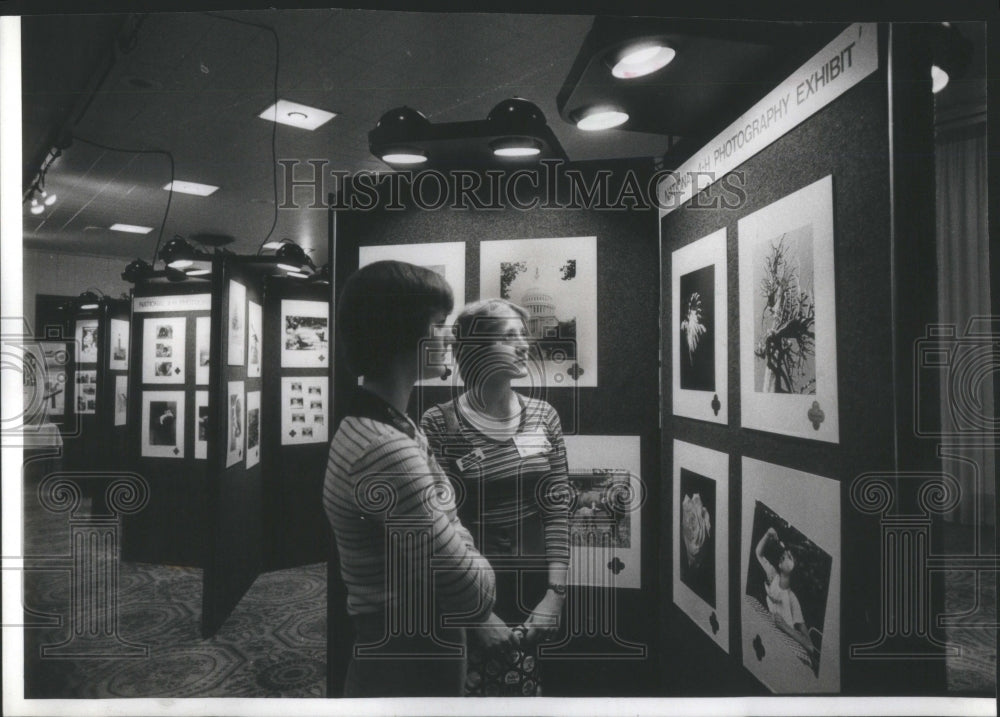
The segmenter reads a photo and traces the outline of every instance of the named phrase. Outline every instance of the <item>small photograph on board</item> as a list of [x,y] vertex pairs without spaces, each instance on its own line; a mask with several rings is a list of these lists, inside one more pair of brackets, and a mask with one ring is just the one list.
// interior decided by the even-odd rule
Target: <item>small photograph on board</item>
[[185,395],[183,391],[145,391],[142,398],[142,438],[141,455],[147,457],[184,458],[184,413]]
[[262,353],[262,306],[254,301],[249,301],[247,319],[247,377],[261,377]]
[[195,341],[196,347],[196,385],[207,385],[209,381],[209,375],[211,354],[210,352],[211,318],[207,316],[196,317],[196,337]]
[[673,331],[671,340],[673,376],[673,411],[675,415],[722,423],[728,423],[728,365],[726,263],[726,229],[722,228],[673,252],[671,258]]
[[596,237],[566,237],[562,238],[483,241],[480,245],[480,295],[484,298],[496,297],[510,300],[524,308],[529,314],[527,330],[532,340],[532,352],[544,372],[544,377],[516,380],[513,385],[525,385],[533,380],[543,380],[546,387],[553,388],[561,384],[597,387],[597,280]]
[[249,391],[247,395],[247,426],[246,437],[247,441],[246,454],[246,468],[254,467],[260,460],[260,407],[261,391]]
[[195,444],[194,453],[196,459],[207,459],[207,454],[209,410],[208,401],[209,392],[204,390],[195,391]]
[[44,392],[42,396],[47,416],[55,420],[62,419],[66,411],[67,365],[69,356],[66,343],[41,341],[39,345],[42,354],[45,370]]
[[673,598],[678,607],[728,654],[730,638],[729,599],[729,522],[728,503],[729,459],[727,454],[685,442],[674,440],[673,445],[673,479],[672,484],[673,506]]
[[97,370],[76,370],[76,413],[80,415],[96,414],[96,398],[97,390],[96,386],[97,374]]
[[128,375],[115,375],[114,426],[124,426],[127,422],[128,392]]
[[776,693],[838,692],[840,682],[840,484],[836,481],[751,459],[743,458],[743,506],[741,544],[743,661],[748,670]]
[[227,431],[226,435],[227,455],[226,466],[230,467],[243,459],[245,440],[244,434],[245,426],[245,387],[243,381],[230,381],[228,385],[227,402]]
[[[329,403],[324,400],[328,379],[324,375],[315,377],[281,377],[281,445],[325,442],[327,438],[327,418],[326,407]],[[305,403],[305,396],[309,396],[309,404]]]
[[281,367],[327,367],[329,357],[329,303],[321,301],[297,300],[281,300],[281,324],[283,332],[281,352]]
[[111,342],[110,349],[109,368],[115,371],[128,369],[128,359],[130,324],[129,321],[111,318],[110,321],[110,328]]
[[571,471],[568,477],[573,492],[569,518],[571,544],[583,546],[612,546],[616,548],[631,548],[631,511],[620,511],[615,504],[615,497],[618,491],[629,490],[631,477],[628,471],[607,469],[592,469],[588,471]]
[[227,365],[244,365],[245,361],[246,329],[246,286],[232,279],[229,286],[227,332],[228,343],[227,360]]
[[148,316],[143,319],[142,372],[142,383],[184,383],[185,377],[186,317],[158,317]]
[[98,358],[99,324],[97,319],[82,320],[77,322],[75,334],[77,345],[77,364],[97,363]]
[[828,176],[739,220],[740,346],[742,420],[746,427],[836,443],[839,439],[833,247],[834,238],[832,178]]

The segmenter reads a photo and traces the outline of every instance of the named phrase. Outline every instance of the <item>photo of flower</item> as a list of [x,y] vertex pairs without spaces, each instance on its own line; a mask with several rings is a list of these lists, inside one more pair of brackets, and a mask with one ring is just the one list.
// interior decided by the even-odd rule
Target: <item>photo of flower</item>
[[715,524],[716,498],[716,481],[682,467],[680,471],[681,479],[680,493],[682,497],[680,529],[680,580],[710,605],[715,607],[716,601],[715,571],[716,565],[715,545],[717,528]]
[[680,374],[680,388],[688,390],[715,391],[715,339],[714,334],[715,312],[715,265],[710,265],[680,276],[681,321],[679,326],[681,347]]

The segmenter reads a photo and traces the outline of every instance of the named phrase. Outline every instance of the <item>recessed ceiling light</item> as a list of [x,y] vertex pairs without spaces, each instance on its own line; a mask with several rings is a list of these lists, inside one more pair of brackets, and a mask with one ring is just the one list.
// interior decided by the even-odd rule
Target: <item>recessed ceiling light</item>
[[629,119],[629,115],[622,111],[611,108],[591,108],[581,113],[577,120],[577,127],[582,130],[589,131],[594,131],[608,129],[622,125]]
[[110,226],[110,229],[114,231],[139,234],[147,234],[152,231],[152,227],[147,227],[143,226],[119,223],[116,223]]
[[949,74],[937,65],[932,65],[931,69],[932,87],[932,92],[936,94],[945,88],[949,81]]
[[209,196],[220,188],[219,187],[205,184],[180,180],[175,180],[163,186],[164,190],[200,196]]
[[612,69],[612,73],[616,78],[629,79],[643,76],[655,72],[671,62],[674,58],[676,53],[674,49],[661,44],[657,43],[630,47],[620,54]]
[[257,116],[263,119],[309,130],[314,130],[336,116],[336,113],[329,112],[286,100],[281,100],[270,106]]

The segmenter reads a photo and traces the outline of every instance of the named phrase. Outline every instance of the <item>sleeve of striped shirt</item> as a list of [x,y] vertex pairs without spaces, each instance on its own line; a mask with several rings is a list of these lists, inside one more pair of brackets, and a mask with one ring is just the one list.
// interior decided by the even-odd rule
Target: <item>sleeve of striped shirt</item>
[[547,489],[552,492],[553,500],[546,502],[542,509],[546,555],[549,562],[568,565],[570,557],[569,544],[569,509],[564,497],[570,489],[568,478],[568,467],[565,444],[558,414],[550,405],[546,419],[548,438],[553,447],[553,451],[550,460],[551,473],[546,482]]
[[[428,443],[437,461],[442,468],[449,463],[444,455],[444,445],[446,429],[444,418],[440,410],[436,407],[432,407],[425,412],[421,419],[420,427],[428,439]],[[456,516],[453,522],[455,529],[470,548],[475,549],[475,544],[472,534],[460,521]]]
[[[495,577],[489,562],[476,551],[455,513],[453,501],[442,501],[434,470],[417,444],[404,434],[385,435],[372,444],[352,471],[360,484],[367,481],[382,481],[391,488],[394,503],[388,513],[381,515],[390,526],[393,521],[425,522],[430,530],[430,556],[432,560],[434,580],[434,599],[440,613],[467,616],[474,622],[485,618],[492,611],[495,595]],[[409,540],[401,558],[414,566],[427,557],[416,552],[427,548]]]

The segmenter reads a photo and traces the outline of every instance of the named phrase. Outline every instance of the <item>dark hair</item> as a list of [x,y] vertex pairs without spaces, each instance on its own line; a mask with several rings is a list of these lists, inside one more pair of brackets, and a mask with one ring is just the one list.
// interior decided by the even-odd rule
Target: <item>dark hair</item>
[[402,353],[416,352],[420,340],[426,337],[431,317],[437,312],[449,313],[453,307],[452,291],[441,275],[426,268],[398,261],[378,261],[363,267],[349,277],[341,293],[337,313],[337,326],[342,348],[349,370],[356,375],[376,376],[385,373],[391,359]]
[[503,337],[499,335],[497,327],[500,321],[513,315],[526,323],[530,316],[524,308],[507,300],[494,298],[477,301],[466,305],[455,320],[455,360],[460,375],[466,383],[473,383],[476,374],[480,373],[478,363],[482,356],[481,348],[489,345]]

